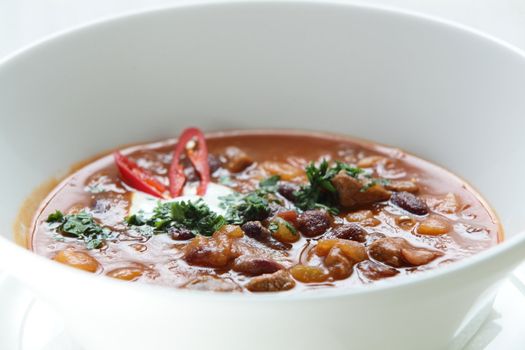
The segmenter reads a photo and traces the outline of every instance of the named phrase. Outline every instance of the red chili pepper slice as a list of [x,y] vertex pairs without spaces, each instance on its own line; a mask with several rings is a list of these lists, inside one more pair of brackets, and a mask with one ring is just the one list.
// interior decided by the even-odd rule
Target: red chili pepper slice
[[119,151],[115,151],[113,155],[122,180],[128,185],[138,190],[160,198],[165,198],[166,187],[156,179],[148,172],[144,169],[138,166],[135,162],[121,154]]
[[170,184],[170,193],[173,198],[181,195],[186,179],[183,166],[180,162],[180,158],[184,152],[189,141],[195,139],[197,145],[192,149],[187,151],[188,156],[195,169],[199,175],[200,179],[200,183],[197,189],[197,195],[204,195],[210,180],[210,173],[208,161],[208,151],[204,135],[200,129],[196,128],[187,128],[180,135],[176,146],[173,153],[173,159],[168,173]]

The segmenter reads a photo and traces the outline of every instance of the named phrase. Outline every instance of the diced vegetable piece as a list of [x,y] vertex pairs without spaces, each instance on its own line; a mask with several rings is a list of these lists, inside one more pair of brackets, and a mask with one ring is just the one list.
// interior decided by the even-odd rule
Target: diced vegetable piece
[[224,225],[213,235],[226,235],[227,237],[234,238],[242,238],[244,235],[244,233],[240,226],[236,225]]
[[432,216],[427,218],[417,226],[417,233],[424,235],[442,235],[448,233],[451,229],[451,225],[444,219],[440,218],[436,216]]
[[304,283],[318,283],[323,282],[327,280],[329,276],[322,268],[313,266],[296,265],[290,269],[291,275],[297,280]]
[[321,239],[318,243],[315,249],[315,253],[319,256],[327,256],[334,247],[338,247],[341,251],[347,258],[351,259],[355,262],[359,262],[363,260],[367,259],[367,255],[366,250],[363,244],[356,242],[348,240],[340,239]]
[[456,196],[452,193],[448,193],[441,201],[439,201],[435,208],[436,211],[441,213],[444,214],[452,214],[456,213],[459,209],[460,204]]
[[374,217],[367,219],[363,220],[360,224],[363,226],[368,227],[373,227],[377,226],[381,224],[381,221],[375,217]]
[[282,180],[287,181],[297,181],[305,178],[305,173],[304,169],[293,166],[287,163],[281,162],[266,161],[261,164],[260,167],[270,175],[278,175]]
[[85,271],[95,273],[100,267],[98,261],[87,253],[86,252],[69,250],[61,250],[54,256],[53,260]]
[[339,247],[344,255],[355,263],[365,260],[369,257],[368,256],[364,245],[360,243],[352,241],[345,240],[337,244],[337,247]]
[[353,267],[354,263],[351,259],[347,258],[340,248],[340,247],[336,245],[330,251],[324,260],[324,263],[328,269],[332,277],[337,280],[347,279],[353,272]]
[[315,248],[315,253],[319,256],[323,257],[327,256],[332,247],[339,243],[341,241],[338,239],[321,239],[323,240],[319,240],[317,245]]
[[414,226],[416,222],[412,217],[407,215],[403,215],[403,216],[396,217],[396,222],[397,226],[405,230],[409,230],[410,229]]
[[350,213],[345,216],[346,220],[352,222],[360,222],[374,217],[373,211],[369,210],[359,210]]
[[386,189],[391,191],[400,192],[406,192],[415,193],[419,191],[419,187],[418,186],[415,182],[407,180],[407,181],[390,180],[385,186]]
[[298,225],[298,213],[294,210],[286,210],[288,211],[283,211],[278,213],[277,216],[278,216],[294,225],[294,227],[297,227]]
[[129,281],[134,281],[141,277],[144,273],[144,268],[138,267],[122,267],[124,268],[119,268],[112,270],[107,273],[107,277],[108,276],[119,279]]
[[292,224],[280,218],[275,218],[277,219],[272,220],[269,227],[272,232],[272,237],[281,242],[286,243],[292,243],[296,242],[301,238],[298,232]]
[[361,168],[370,168],[375,167],[378,163],[382,162],[386,162],[387,160],[385,157],[381,156],[369,156],[364,158],[363,158],[358,161],[357,166]]

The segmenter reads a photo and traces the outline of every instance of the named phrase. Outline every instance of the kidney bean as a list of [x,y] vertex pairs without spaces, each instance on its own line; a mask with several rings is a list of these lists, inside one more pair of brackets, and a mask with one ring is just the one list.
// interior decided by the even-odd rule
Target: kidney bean
[[356,241],[361,243],[365,242],[368,234],[367,231],[358,225],[353,223],[350,223],[339,226],[335,228],[326,235],[327,238],[336,238]]
[[429,209],[426,203],[422,200],[413,194],[408,192],[395,192],[391,198],[391,202],[395,205],[413,214],[420,215],[425,215],[429,213]]
[[196,236],[189,230],[184,228],[182,228],[170,227],[168,230],[168,234],[170,234],[173,240],[188,240]]
[[331,223],[331,219],[330,215],[326,212],[321,210],[309,210],[300,214],[297,221],[300,229],[303,235],[307,237],[314,237],[322,234],[327,231],[330,227]]
[[250,237],[259,241],[267,240],[271,235],[271,233],[267,228],[262,225],[260,221],[250,221],[248,222],[247,222],[241,226],[242,229],[248,237]]
[[283,266],[272,259],[255,256],[248,256],[244,255],[235,259],[232,269],[237,272],[239,272],[248,275],[256,276],[264,274],[273,273],[282,269],[283,269]]
[[210,173],[211,174],[212,174],[222,166],[222,164],[219,157],[213,154],[209,153],[208,156],[208,162]]
[[295,201],[295,193],[298,189],[299,191],[299,186],[295,184],[294,183],[281,181],[278,185],[278,191],[282,196],[291,201]]

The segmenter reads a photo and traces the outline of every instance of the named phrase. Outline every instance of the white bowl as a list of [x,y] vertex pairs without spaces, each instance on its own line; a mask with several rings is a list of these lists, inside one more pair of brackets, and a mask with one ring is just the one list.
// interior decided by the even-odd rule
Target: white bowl
[[[525,86],[525,57],[521,52],[484,35],[462,27],[423,16],[370,7],[318,2],[235,2],[182,6],[131,15],[90,25],[47,40],[15,55],[0,66],[0,152],[2,159],[0,217],[0,265],[52,303],[66,320],[70,332],[85,349],[322,349],[439,349],[459,346],[462,329],[491,302],[496,286],[525,256],[524,214]],[[301,294],[245,295],[202,293],[115,281],[74,270],[33,254],[12,242],[12,223],[22,202],[39,183],[92,154],[126,143],[171,137],[190,124],[209,130],[232,128],[282,127],[329,131],[362,137],[404,148],[445,166],[469,180],[499,212],[506,231],[507,242],[445,268],[369,286]]]

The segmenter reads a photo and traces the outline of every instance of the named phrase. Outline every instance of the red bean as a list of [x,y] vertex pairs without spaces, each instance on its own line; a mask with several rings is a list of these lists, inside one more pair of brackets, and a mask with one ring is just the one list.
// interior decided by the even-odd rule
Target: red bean
[[413,194],[408,192],[395,192],[390,199],[393,204],[413,214],[420,215],[425,215],[429,213],[429,209],[426,203],[422,200]]
[[273,273],[282,269],[284,269],[282,265],[269,258],[264,258],[256,256],[248,256],[244,255],[234,260],[233,266],[233,270],[244,274],[249,275],[256,276],[269,273]]
[[351,240],[363,243],[367,238],[367,231],[358,225],[353,223],[345,224],[337,227],[327,234],[327,238],[337,238]]
[[271,236],[271,232],[266,228],[262,225],[260,221],[249,221],[242,225],[241,227],[244,232],[247,236],[257,240],[260,241],[266,240]]
[[330,216],[327,212],[320,210],[308,210],[299,215],[298,220],[298,224],[300,229],[304,236],[309,237],[314,237],[320,235],[324,233],[330,228],[331,220]]

